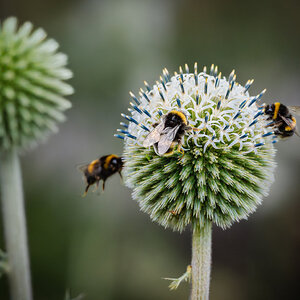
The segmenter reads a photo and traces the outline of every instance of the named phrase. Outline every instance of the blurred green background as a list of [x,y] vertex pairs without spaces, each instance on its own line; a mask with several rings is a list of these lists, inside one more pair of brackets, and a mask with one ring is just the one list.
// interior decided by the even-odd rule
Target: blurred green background
[[[168,292],[168,283],[160,277],[176,277],[182,274],[190,260],[191,235],[189,229],[180,235],[150,222],[148,216],[140,212],[137,203],[131,200],[130,191],[120,183],[118,175],[108,179],[104,195],[90,194],[85,198],[81,198],[84,187],[81,175],[76,169],[76,164],[86,162],[108,153],[122,154],[122,142],[112,137],[121,120],[120,113],[127,111],[130,90],[136,93],[146,80],[153,85],[164,66],[172,73],[186,62],[192,67],[196,60],[200,66],[215,63],[226,77],[235,68],[240,83],[244,84],[249,78],[256,78],[250,93],[255,94],[266,88],[265,102],[270,103],[279,100],[291,105],[300,105],[299,95],[300,35],[299,1],[202,1],[182,0],[152,1],[130,0],[117,1],[75,0],[0,0],[0,20],[15,14],[21,21],[31,20],[37,27],[42,27],[61,44],[61,50],[69,55],[69,66],[75,73],[71,82],[77,92],[71,98],[74,107],[67,113],[68,121],[62,125],[59,134],[51,137],[48,142],[22,158],[31,260],[35,300],[62,300],[66,288],[70,288],[73,296],[83,292],[88,300],[188,299],[189,285],[183,285],[175,292]],[[226,231],[214,228],[211,300],[295,299],[298,289],[300,241],[299,219],[300,139],[294,137],[278,145],[276,180],[269,196],[254,215]],[[5,277],[0,282],[0,300],[8,299],[8,284]],[[1,234],[0,247],[5,248]]]

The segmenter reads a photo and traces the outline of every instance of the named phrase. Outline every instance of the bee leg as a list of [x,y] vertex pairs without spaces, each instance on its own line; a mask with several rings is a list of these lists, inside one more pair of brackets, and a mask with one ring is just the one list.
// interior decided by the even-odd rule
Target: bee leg
[[175,148],[177,144],[177,140],[174,140],[171,144],[169,148],[162,156],[168,157],[173,155],[175,151]]
[[82,196],[83,197],[85,197],[87,194],[88,190],[90,186],[90,184],[88,184],[85,189],[85,191]]
[[164,154],[162,155],[166,157],[171,156],[173,155],[174,151],[175,142],[172,142],[172,143],[168,151]]
[[181,160],[184,156],[184,151],[185,150],[181,149],[178,151],[182,154],[180,158],[178,159]]
[[278,121],[273,121],[268,124],[265,126],[266,128],[269,127],[278,127],[284,123],[280,120]]
[[190,126],[186,126],[185,129],[187,131],[201,131],[202,129]]
[[168,157],[173,155],[174,153],[174,149],[172,149],[172,150],[162,155],[165,157]]
[[95,187],[93,191],[94,192],[96,192],[99,187],[99,181],[101,180],[97,180],[96,183]]
[[182,148],[182,140],[180,140],[182,139],[178,140],[178,146],[177,151],[181,153],[182,155],[181,159],[184,155],[184,150]]
[[103,192],[105,188],[105,180],[103,180],[102,188]]
[[177,151],[181,153],[182,155],[183,157],[184,155],[184,149],[183,151],[182,146],[183,145],[179,144]]
[[119,172],[118,170],[118,172],[120,176],[120,183],[123,184],[123,177],[120,170]]
[[181,160],[184,156],[184,150],[182,148],[182,140],[180,140],[182,139],[178,140],[178,144],[177,151],[178,152],[182,154],[180,158],[178,159]]
[[184,155],[184,151],[181,147],[181,145],[179,145],[177,149],[178,152],[182,154],[183,157]]
[[117,172],[119,173],[121,179],[123,180],[123,178],[121,172],[122,171]]

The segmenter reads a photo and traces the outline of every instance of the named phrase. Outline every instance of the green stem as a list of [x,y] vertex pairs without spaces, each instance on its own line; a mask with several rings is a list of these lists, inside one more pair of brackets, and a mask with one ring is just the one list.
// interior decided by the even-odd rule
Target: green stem
[[0,175],[1,191],[2,209],[4,226],[5,240],[8,257],[8,261],[10,269],[9,276],[11,295],[11,299],[16,300],[31,300],[32,298],[31,284],[29,262],[27,245],[26,224],[23,195],[21,171],[18,155],[16,150],[12,150],[0,154]]
[[208,300],[209,298],[210,272],[211,274],[211,246],[212,226],[210,222],[203,228],[199,229],[195,229],[193,233],[192,244],[192,281],[191,300]]

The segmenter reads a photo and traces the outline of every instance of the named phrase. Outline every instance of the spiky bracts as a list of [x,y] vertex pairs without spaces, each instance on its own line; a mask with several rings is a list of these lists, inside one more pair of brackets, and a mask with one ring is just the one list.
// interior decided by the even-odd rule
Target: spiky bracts
[[[272,144],[277,141],[273,132],[266,128],[267,122],[262,109],[257,104],[265,91],[254,97],[249,96],[248,90],[253,81],[248,81],[244,87],[238,84],[233,71],[227,79],[217,75],[217,68],[212,66],[210,74],[206,74],[206,68],[198,75],[196,63],[194,73],[189,73],[187,65],[185,74],[180,67],[180,74],[170,77],[165,69],[160,81],[151,88],[146,84],[147,91],[141,90],[139,99],[131,94],[135,103],[131,103],[131,116],[122,115],[129,121],[129,125],[121,123],[124,127],[117,136],[125,140],[125,163],[124,174],[126,184],[133,189],[133,198],[138,201],[141,209],[149,214],[151,219],[166,227],[181,231],[190,224],[196,228],[201,227],[211,221],[225,229],[234,222],[245,218],[253,212],[267,194],[273,180],[274,160],[275,151]],[[143,140],[152,129],[155,122],[159,122],[161,116],[174,109],[184,111],[191,125],[201,130],[197,132],[187,133],[184,138],[184,156],[177,152],[170,156],[157,156],[152,147],[148,150],[142,146]]]
[[12,17],[7,19],[0,24],[0,149],[5,150],[13,147],[22,148],[31,146],[40,140],[45,138],[50,132],[57,132],[56,122],[64,121],[65,117],[63,112],[71,106],[70,102],[63,97],[73,93],[73,88],[62,81],[72,77],[72,72],[65,68],[67,61],[67,56],[57,52],[59,46],[57,42],[52,39],[46,39],[46,33],[41,29],[33,30],[33,26],[30,22],[26,22],[18,28],[16,18]]
[[130,146],[125,149],[125,164],[124,175],[127,185],[133,189],[132,197],[138,201],[142,210],[150,215],[151,219],[166,227],[181,231],[191,223],[194,227],[203,226],[208,219],[224,229],[234,222],[245,218],[256,209],[257,205],[261,203],[262,196],[266,196],[273,178],[273,171],[274,165],[273,161],[274,149],[270,146],[261,148],[259,155],[253,153],[241,154],[237,146],[228,151],[213,149],[204,153],[196,147],[191,151],[186,152],[182,160],[180,154],[169,157],[158,157],[153,150]]

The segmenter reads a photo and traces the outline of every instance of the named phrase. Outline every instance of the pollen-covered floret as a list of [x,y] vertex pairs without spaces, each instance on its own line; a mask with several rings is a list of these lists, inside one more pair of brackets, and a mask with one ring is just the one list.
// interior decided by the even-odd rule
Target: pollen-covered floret
[[[166,227],[181,230],[190,223],[195,226],[211,221],[224,228],[233,222],[247,217],[261,203],[262,197],[266,195],[272,181],[274,165],[274,153],[273,144],[278,140],[270,127],[266,127],[267,123],[262,107],[258,103],[266,90],[255,96],[250,96],[248,91],[254,80],[250,80],[243,86],[236,82],[236,76],[233,71],[227,79],[218,74],[218,68],[212,65],[209,74],[204,70],[198,74],[196,63],[192,74],[185,65],[186,73],[180,68],[178,73],[171,77],[165,68],[160,79],[151,89],[145,81],[146,90],[141,89],[139,98],[131,92],[132,101],[129,115],[121,114],[130,124],[120,123],[125,129],[119,129],[116,136],[125,140],[125,179],[128,186],[133,189],[133,198],[138,201],[142,210],[150,214],[151,218]],[[199,130],[186,132],[183,138],[184,155],[176,151],[170,156],[158,156],[152,147],[147,148],[143,147],[143,142],[148,134],[154,129],[153,125],[160,122],[161,117],[174,109],[183,112],[187,117],[190,125]]]

